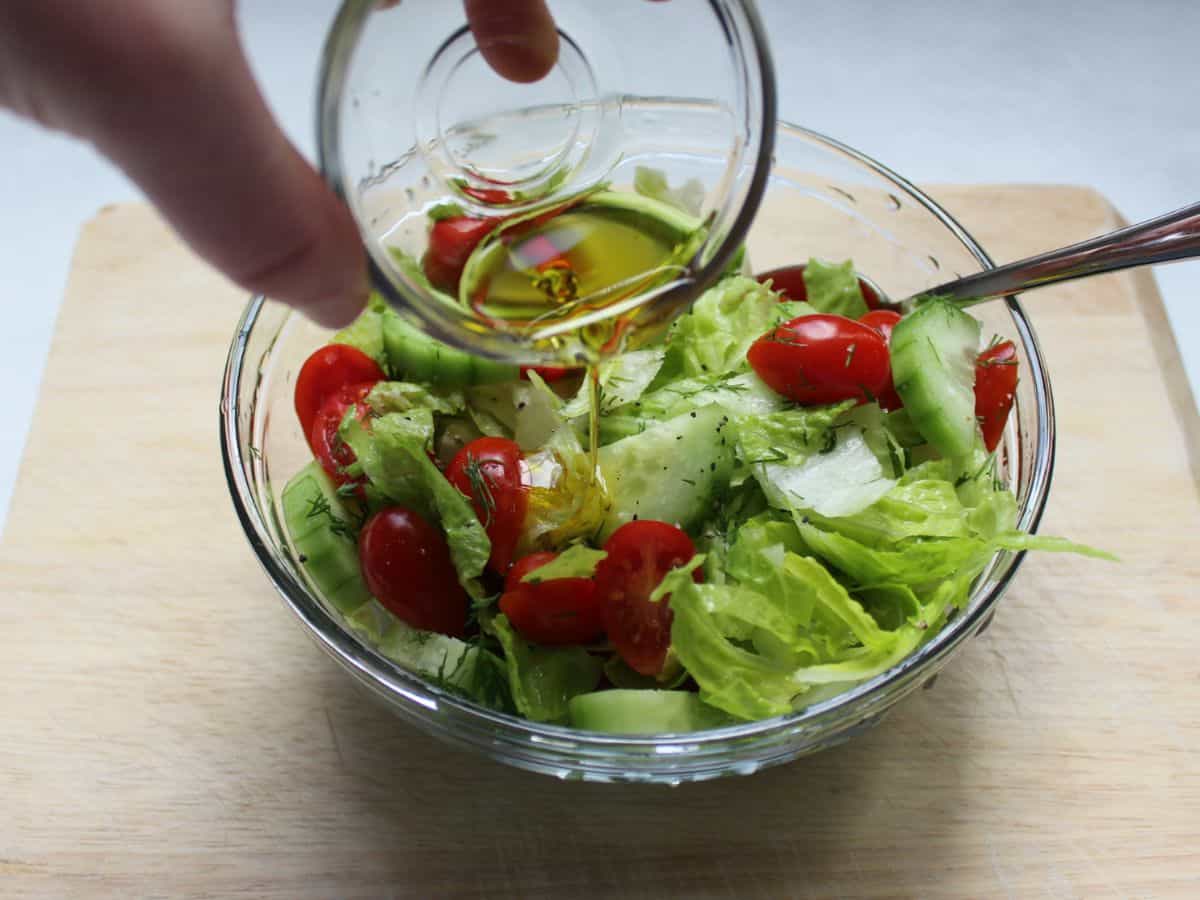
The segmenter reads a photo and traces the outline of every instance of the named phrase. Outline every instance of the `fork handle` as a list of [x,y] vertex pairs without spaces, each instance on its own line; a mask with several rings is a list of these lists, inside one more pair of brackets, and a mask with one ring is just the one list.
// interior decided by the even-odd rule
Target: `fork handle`
[[1066,247],[1030,257],[989,270],[952,281],[926,291],[925,295],[936,295],[967,305],[1048,285],[1132,267],[1162,263],[1200,256],[1200,202],[1149,220]]

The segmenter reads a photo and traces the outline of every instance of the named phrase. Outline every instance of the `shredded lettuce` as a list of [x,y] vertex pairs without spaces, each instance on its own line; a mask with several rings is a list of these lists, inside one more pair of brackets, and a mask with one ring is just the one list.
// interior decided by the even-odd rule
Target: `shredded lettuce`
[[680,377],[713,377],[732,372],[747,371],[746,353],[752,343],[780,322],[813,309],[804,304],[780,303],[778,295],[752,278],[734,276],[722,280],[698,299],[689,313],[676,321],[669,333],[667,355],[656,386]]
[[367,404],[376,415],[417,410],[427,410],[431,413],[450,415],[461,412],[466,405],[462,392],[453,390],[442,390],[436,391],[419,384],[400,381],[382,381],[372,388],[366,399]]
[[471,387],[467,393],[468,413],[482,433],[492,436],[512,437],[525,452],[540,449],[563,424],[565,419],[562,399],[534,372],[530,371],[525,379]]
[[[606,360],[599,365],[597,375],[601,389],[601,412],[605,413],[636,402],[655,378],[663,364],[666,350],[660,346],[646,349],[627,352],[614,358]],[[590,409],[589,395],[591,387],[586,377],[578,391],[562,410],[562,416],[572,419],[587,415]]]
[[386,371],[388,364],[383,338],[383,321],[386,302],[377,294],[372,294],[367,306],[351,324],[338,332],[331,338],[330,343],[348,345],[354,347],[373,359]]
[[527,513],[518,548],[518,553],[528,553],[537,550],[555,550],[574,541],[591,539],[603,526],[609,507],[609,498],[602,482],[594,476],[590,454],[583,449],[572,427],[563,425],[540,450],[525,457],[532,484],[528,490]]
[[354,452],[363,471],[374,486],[393,502],[410,508],[440,524],[446,536],[451,558],[463,587],[473,596],[481,596],[482,592],[477,579],[482,574],[491,550],[490,542],[469,501],[446,478],[426,453],[432,436],[432,415],[426,410],[415,410],[410,413],[391,413],[372,420],[369,429],[349,413],[340,430],[341,436]]
[[513,710],[504,662],[492,652],[456,638],[413,628],[395,616],[373,599],[346,618],[353,632],[366,642],[377,648],[381,654],[407,669],[430,679],[443,688],[490,708],[508,712]]
[[819,312],[844,316],[856,320],[868,312],[868,307],[862,295],[857,276],[851,261],[835,264],[826,263],[816,259],[809,259],[803,274],[807,296],[807,302]]
[[525,574],[521,583],[539,584],[545,581],[567,578],[591,578],[595,573],[596,567],[607,555],[606,551],[594,549],[582,544],[576,544],[566,549],[553,560]]
[[503,649],[511,695],[518,713],[534,721],[564,724],[567,720],[567,705],[572,697],[594,690],[599,683],[603,664],[580,646],[544,647],[530,644],[520,637],[503,614],[482,616],[481,623],[485,631],[497,639]]
[[665,172],[649,167],[639,166],[635,168],[634,189],[637,193],[674,207],[693,216],[699,217],[701,212],[705,195],[705,190],[702,182],[695,178],[688,180],[678,189],[670,189]]
[[[823,516],[836,517],[852,515],[872,505],[891,490],[896,482],[890,478],[859,427],[849,426],[825,432],[831,442],[818,452],[805,454],[794,451],[778,461],[761,461],[764,457],[754,457],[753,471],[772,506],[795,511],[809,511]],[[799,443],[793,443],[793,448],[804,447]]]

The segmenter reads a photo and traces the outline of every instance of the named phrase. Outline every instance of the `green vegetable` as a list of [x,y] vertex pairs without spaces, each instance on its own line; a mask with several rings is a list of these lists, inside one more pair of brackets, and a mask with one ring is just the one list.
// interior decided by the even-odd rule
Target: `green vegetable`
[[630,690],[612,689],[576,696],[569,703],[570,725],[585,730],[623,734],[685,733],[721,727],[734,721],[690,692],[673,690]]
[[601,677],[601,662],[581,647],[540,647],[528,643],[517,634],[503,614],[489,615],[480,618],[484,630],[496,638],[503,649],[511,694],[517,710],[520,714],[534,721],[566,724],[568,717],[568,703],[574,697],[594,690]]
[[407,412],[415,410],[425,410],[435,414],[451,415],[462,411],[466,405],[462,392],[453,390],[441,391],[434,391],[422,385],[400,381],[384,381],[376,385],[367,396],[366,401],[372,412],[377,415],[382,415],[395,412]]
[[599,454],[599,465],[611,502],[600,537],[606,537],[623,524],[638,518],[664,521],[688,530],[708,518],[722,491],[728,486],[734,463],[734,439],[729,430],[730,419],[719,406],[709,406],[675,418],[601,448]]
[[669,573],[658,590],[669,593],[673,613],[672,648],[699,686],[702,700],[739,718],[754,719],[781,715],[835,694],[891,667],[918,646],[930,629],[930,621],[939,621],[948,607],[965,601],[971,578],[959,574],[941,583],[921,606],[922,618],[891,630],[883,629],[827,570],[813,560],[784,551],[781,590],[766,594],[745,586],[696,584],[681,568]]
[[949,302],[935,299],[925,302],[895,325],[890,343],[892,371],[896,389],[913,423],[924,438],[944,456],[952,460],[961,460],[970,456],[980,439],[975,414],[974,378],[976,358],[979,350],[980,323],[966,312]]
[[356,541],[357,517],[343,502],[334,485],[317,461],[313,461],[293,477],[285,487],[281,498],[283,516],[301,565],[321,595],[337,609],[343,612],[353,611],[371,599],[361,575]]
[[653,388],[678,378],[719,376],[726,373],[747,371],[746,353],[752,343],[773,327],[790,318],[813,309],[803,304],[780,304],[776,294],[752,278],[734,276],[722,280],[698,299],[688,314],[676,321],[669,333],[666,359]]
[[808,456],[801,461],[794,458],[781,462],[767,462],[756,465],[754,472],[772,506],[797,511],[810,511],[823,516],[847,516],[866,508],[890,491],[896,482],[888,477],[879,459],[866,440],[863,430],[853,425],[829,432],[831,439],[828,449]]
[[[602,362],[598,367],[598,377],[601,388],[601,410],[605,413],[638,401],[661,368],[665,357],[665,348],[655,347],[642,350],[630,351]],[[589,401],[590,385],[586,377],[578,391],[562,410],[562,415],[568,419],[588,415],[590,408]]]
[[634,181],[634,190],[639,194],[677,208],[695,217],[700,216],[705,195],[703,183],[698,179],[693,178],[677,189],[670,189],[664,171],[638,165],[635,170]]
[[372,599],[347,618],[347,623],[358,636],[378,649],[381,654],[407,669],[432,680],[442,688],[493,709],[510,712],[514,709],[508,687],[507,670],[503,661],[493,653],[480,647],[449,636],[415,629],[403,622]]
[[567,548],[553,560],[525,574],[521,583],[538,584],[550,580],[566,578],[591,578],[595,573],[596,565],[608,555],[602,550],[596,550],[580,543]]
[[[391,413],[373,420],[369,431],[350,413],[338,432],[356,455],[358,463],[371,483],[393,502],[411,509],[440,524],[447,540],[451,558],[463,587],[474,596],[482,596],[478,581],[490,554],[490,542],[469,501],[446,478],[426,454],[432,432],[431,417],[426,410],[409,413]],[[426,417],[417,417],[416,412],[426,412]]]
[[818,312],[839,315],[856,320],[866,314],[869,309],[863,297],[856,272],[851,261],[846,261],[840,264],[829,264],[816,259],[809,259],[803,273],[808,303]]
[[518,366],[478,357],[443,343],[425,334],[389,309],[383,316],[383,341],[391,372],[399,379],[424,383],[435,388],[458,388],[474,384],[513,380],[519,376]]
[[348,345],[358,349],[376,361],[382,368],[387,369],[388,362],[383,343],[383,317],[388,304],[377,294],[372,294],[367,306],[351,324],[337,333],[331,338],[330,343]]
[[495,436],[511,437],[526,451],[536,450],[544,446],[553,434],[562,427],[566,419],[563,402],[536,373],[531,371],[526,380],[475,386],[469,390],[469,411],[482,432]]

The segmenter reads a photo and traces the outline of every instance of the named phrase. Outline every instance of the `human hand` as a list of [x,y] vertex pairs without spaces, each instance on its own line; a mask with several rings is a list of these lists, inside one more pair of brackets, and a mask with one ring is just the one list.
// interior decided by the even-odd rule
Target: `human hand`
[[[344,324],[361,309],[369,289],[361,238],[349,211],[281,132],[256,85],[238,40],[232,0],[181,3],[170,0],[122,0],[118,4],[75,0],[8,0],[0,4],[0,104],[45,126],[87,140],[125,171],[197,253],[245,289],[288,302],[325,326]],[[504,78],[535,82],[554,66],[559,41],[544,0],[465,0],[467,17],[485,58]]]

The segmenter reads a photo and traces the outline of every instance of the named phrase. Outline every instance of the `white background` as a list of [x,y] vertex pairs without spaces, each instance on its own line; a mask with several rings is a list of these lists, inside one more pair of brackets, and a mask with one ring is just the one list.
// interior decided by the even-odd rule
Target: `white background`
[[[762,14],[771,35],[778,73],[782,117],[843,139],[918,182],[1005,182],[1086,184],[1101,190],[1131,221],[1145,218],[1200,199],[1200,52],[1200,4],[1192,0],[1145,0],[1141,3],[1075,0],[1017,0],[983,4],[938,0],[887,2],[883,0],[760,0]],[[0,168],[4,205],[0,220],[0,383],[5,401],[0,437],[0,528],[4,519],[78,228],[104,203],[138,198],[135,188],[87,147],[47,134],[0,112]],[[273,108],[302,151],[312,157],[312,100],[319,49],[336,4],[331,0],[243,0],[240,15],[246,48]],[[1195,393],[1200,392],[1200,261],[1160,268],[1157,273]]]

